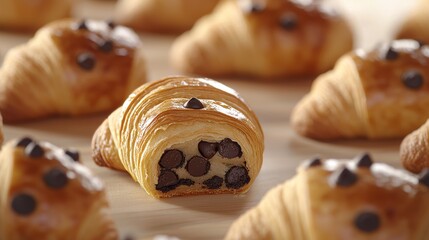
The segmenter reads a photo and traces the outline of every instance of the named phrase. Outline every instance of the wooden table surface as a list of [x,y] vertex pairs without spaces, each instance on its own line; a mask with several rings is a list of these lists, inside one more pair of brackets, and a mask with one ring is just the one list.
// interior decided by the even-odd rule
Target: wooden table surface
[[[216,79],[237,90],[254,110],[260,119],[265,135],[265,150],[263,167],[251,190],[245,195],[227,195],[183,197],[159,200],[151,197],[126,174],[95,166],[91,159],[90,142],[94,131],[108,115],[83,117],[74,119],[58,118],[16,125],[6,125],[4,129],[6,140],[28,135],[40,140],[46,140],[62,147],[71,147],[80,150],[84,164],[88,166],[105,182],[111,206],[111,213],[122,235],[132,235],[139,239],[151,237],[161,233],[185,239],[221,239],[232,222],[241,214],[258,203],[263,196],[269,189],[293,176],[296,168],[302,161],[315,156],[337,158],[351,158],[365,151],[370,152],[376,160],[387,162],[399,166],[398,148],[401,140],[381,141],[370,141],[362,140],[327,142],[318,142],[298,136],[289,126],[289,118],[293,107],[310,88],[312,79],[291,80],[286,82],[268,83],[261,80],[252,81],[228,79]],[[390,39],[396,26],[414,3],[410,1],[392,0],[327,0],[327,4],[333,5],[346,14],[355,30],[357,47],[372,47],[378,42]],[[150,80],[155,80],[171,74],[179,74],[168,64],[168,49],[175,37],[150,34],[142,34],[141,38],[145,46]],[[76,10],[76,17],[110,19],[115,5],[110,1],[81,1]],[[0,32],[0,55],[4,54],[9,48],[27,41],[32,35],[4,32]]]

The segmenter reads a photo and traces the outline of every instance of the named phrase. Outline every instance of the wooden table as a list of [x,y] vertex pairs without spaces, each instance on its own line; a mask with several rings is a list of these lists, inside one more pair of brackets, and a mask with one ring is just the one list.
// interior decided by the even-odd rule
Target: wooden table
[[[246,194],[241,196],[227,195],[186,197],[158,200],[147,195],[145,191],[126,174],[95,166],[91,159],[90,141],[95,130],[108,115],[83,117],[74,119],[58,118],[16,125],[5,125],[6,140],[28,135],[40,140],[50,141],[59,146],[76,148],[82,153],[84,164],[88,166],[105,182],[111,206],[111,213],[122,235],[132,235],[139,239],[146,238],[159,234],[165,234],[179,237],[183,239],[221,239],[232,222],[241,214],[258,203],[261,198],[269,189],[293,176],[296,168],[302,161],[314,156],[338,158],[350,158],[365,151],[370,152],[376,160],[387,162],[399,166],[398,149],[401,140],[383,141],[367,141],[363,140],[331,142],[318,142],[298,136],[289,126],[289,118],[293,107],[308,90],[311,85],[311,79],[297,80],[280,83],[267,83],[263,81],[253,81],[226,79],[217,79],[237,90],[254,110],[259,117],[265,133],[265,150],[263,167],[251,190]],[[358,1],[342,0],[331,0],[327,3],[333,5],[345,13],[356,31],[357,47],[372,47],[377,42],[389,39],[404,13],[412,6],[413,1],[389,0],[362,0]],[[147,34],[142,34],[142,40],[145,46],[150,80],[155,80],[171,74],[179,74],[168,64],[168,49],[175,37]],[[78,7],[75,16],[90,18],[110,19],[114,5],[108,1],[82,1]],[[4,53],[13,46],[26,42],[32,36],[23,34],[0,32],[0,53]]]

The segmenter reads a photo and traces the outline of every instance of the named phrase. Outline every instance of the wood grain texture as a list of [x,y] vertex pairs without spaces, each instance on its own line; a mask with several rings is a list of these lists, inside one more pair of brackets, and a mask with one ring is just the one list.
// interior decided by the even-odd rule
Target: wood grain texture
[[[126,174],[95,166],[90,157],[91,153],[90,146],[92,135],[108,114],[71,119],[57,118],[16,125],[6,125],[4,130],[6,140],[28,135],[40,140],[50,141],[62,147],[71,147],[81,151],[83,162],[93,170],[106,184],[111,207],[111,213],[122,235],[132,235],[139,239],[144,239],[159,234],[165,234],[179,237],[183,239],[222,239],[232,222],[241,214],[258,203],[264,194],[271,188],[293,176],[296,168],[302,161],[314,156],[338,158],[350,158],[364,151],[370,152],[376,160],[399,166],[399,149],[400,139],[389,141],[368,141],[362,140],[335,142],[318,142],[298,136],[289,126],[289,118],[293,107],[309,89],[311,85],[311,79],[296,80],[285,83],[261,83],[256,80],[238,79],[216,79],[237,90],[259,117],[265,134],[265,148],[263,168],[248,194],[238,196],[228,195],[184,197],[160,200],[151,197]],[[357,46],[372,47],[379,41],[391,38],[396,25],[412,5],[413,1],[389,0],[363,0],[359,1],[339,0],[327,0],[328,4],[335,6],[347,14],[357,32]],[[149,80],[157,80],[165,76],[179,73],[172,69],[168,61],[168,51],[175,37],[169,36],[142,34],[141,38],[145,47],[149,74]],[[110,19],[113,12],[114,3],[107,1],[82,1],[75,11],[77,17],[104,19]],[[30,38],[31,34],[0,32],[0,56],[13,46],[23,43]]]

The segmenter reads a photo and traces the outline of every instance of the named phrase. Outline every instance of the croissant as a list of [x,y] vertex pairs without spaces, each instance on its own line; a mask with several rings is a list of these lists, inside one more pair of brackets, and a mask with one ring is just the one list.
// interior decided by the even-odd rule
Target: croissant
[[425,0],[418,0],[416,6],[406,18],[404,22],[400,27],[397,36],[398,39],[415,39],[422,42],[429,43],[429,32],[427,28],[427,22],[429,22],[429,1]]
[[203,16],[211,12],[219,1],[220,0],[173,0],[122,0],[118,2],[116,14],[116,18],[117,22],[138,30],[147,31],[162,32],[179,33],[190,29],[197,20]]
[[105,111],[117,108],[132,90],[143,83],[146,77],[144,58],[139,37],[129,29],[116,25],[112,22],[63,20],[52,23],[38,31],[35,37],[26,44],[12,49],[7,54],[0,72],[0,111],[3,115],[5,122],[14,122],[41,118],[54,115],[74,116]]
[[230,193],[245,193],[254,181],[261,167],[263,151],[263,132],[256,116],[235,91],[214,80],[198,78],[176,77],[169,77],[164,79],[146,84],[135,90],[120,108],[111,114],[95,132],[92,143],[93,157],[97,164],[119,170],[126,171],[151,195],[158,198],[188,195]]
[[319,76],[314,82],[310,92],[299,102],[292,112],[291,121],[292,127],[300,134],[307,137],[324,140],[365,137],[363,138],[375,139],[403,137],[423,124],[429,117],[429,112],[426,107],[429,103],[428,91],[429,87],[425,82],[429,77],[428,58],[427,51],[429,46],[422,46],[415,40],[397,40],[389,44],[368,52],[361,50],[349,53],[340,59],[333,70]]
[[424,173],[420,178],[382,163],[373,163],[369,155],[365,154],[355,160],[340,161],[333,159],[324,160],[314,159],[300,166],[295,177],[269,191],[257,206],[248,211],[234,222],[228,232],[225,239],[246,239],[319,240],[338,240],[342,239],[365,240],[383,240],[387,239],[408,240],[422,240],[427,239],[429,232],[429,209],[426,204],[429,199],[429,172]]
[[8,142],[0,152],[0,212],[0,239],[17,240],[63,239],[68,240],[99,240],[118,239],[118,235],[115,227],[107,212],[108,203],[102,182],[97,178],[85,167],[79,163],[79,153],[71,150],[65,150],[46,142],[38,142],[26,137],[21,139]]
[[194,26],[192,30],[180,36],[173,44],[170,54],[172,64],[181,71],[206,75],[241,75],[267,78],[304,76],[317,74],[330,69],[342,54],[352,49],[353,37],[348,25],[339,15],[327,12],[315,2],[311,1],[306,5],[299,4],[295,1],[283,0],[226,0],[219,4],[214,12],[201,20]]
[[0,27],[13,30],[35,30],[52,21],[70,16],[72,11],[74,0],[38,0],[34,1],[24,0],[0,0]]

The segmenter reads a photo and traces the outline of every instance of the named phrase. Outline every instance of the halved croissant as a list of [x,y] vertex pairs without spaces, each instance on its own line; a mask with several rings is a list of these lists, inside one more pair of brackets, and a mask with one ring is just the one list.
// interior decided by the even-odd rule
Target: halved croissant
[[85,167],[79,163],[79,154],[73,151],[61,149],[47,142],[36,142],[29,138],[24,138],[9,142],[5,145],[0,154],[0,239],[17,240],[63,239],[68,240],[107,240],[119,238],[113,222],[107,214],[108,204],[102,182],[97,178]]
[[117,5],[116,20],[121,24],[132,27],[137,30],[160,32],[177,32],[179,33],[190,29],[197,20],[203,16],[210,13],[219,1],[220,0],[136,0],[120,0]]
[[343,239],[364,240],[384,240],[388,239],[407,240],[426,240],[429,234],[429,208],[426,204],[429,200],[429,176],[428,172],[420,178],[382,163],[373,163],[367,154],[353,161],[341,161],[330,159],[323,161],[316,159],[300,166],[295,177],[269,191],[257,206],[247,212],[234,222],[228,232],[225,239],[237,240],[242,239],[250,240],[254,239],[305,240],[339,240]]
[[261,77],[283,77],[315,75],[330,69],[342,54],[352,49],[353,37],[347,24],[340,16],[327,12],[316,3],[312,1],[304,5],[299,4],[295,1],[283,0],[226,0],[219,4],[213,13],[203,18],[188,32],[179,37],[174,43],[171,50],[170,57],[174,66],[181,71],[207,75],[243,75]]
[[427,23],[429,22],[429,0],[418,0],[416,6],[410,13],[401,27],[397,36],[398,39],[415,39],[425,43],[429,43],[429,31],[427,27]]
[[40,118],[55,115],[80,115],[105,111],[116,108],[133,89],[145,81],[146,75],[144,59],[140,41],[137,35],[129,29],[109,23],[98,21],[85,21],[63,20],[52,23],[38,31],[35,37],[26,44],[12,49],[7,54],[0,72],[0,110],[6,123]]
[[94,134],[92,145],[94,159],[97,164],[119,170],[126,171],[153,197],[166,197],[201,194],[236,193],[247,192],[258,174],[262,164],[263,146],[263,135],[261,127],[255,115],[235,91],[215,81],[207,79],[180,77],[171,77],[146,84],[134,91],[125,102],[123,106],[119,108],[108,117]]
[[429,77],[429,63],[428,46],[422,46],[414,40],[398,40],[387,45],[369,52],[358,50],[342,57],[338,62],[333,70],[318,77],[313,84],[311,91],[297,105],[292,113],[291,122],[293,127],[298,133],[311,138],[326,140],[330,139],[351,138],[363,137],[373,139],[403,137],[423,124],[429,117],[429,111],[427,107],[429,103],[429,85],[427,81]]
[[404,167],[408,170],[413,172],[418,173],[425,169],[425,168],[429,168],[429,121],[426,121],[426,123],[416,130],[405,137],[401,144],[400,149],[400,154],[402,163]]
[[13,30],[35,30],[52,21],[63,18],[70,17],[71,15],[73,4],[77,1],[73,0],[35,0],[31,1],[27,0],[0,0],[0,27]]

